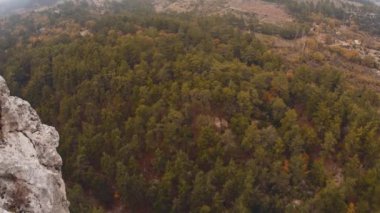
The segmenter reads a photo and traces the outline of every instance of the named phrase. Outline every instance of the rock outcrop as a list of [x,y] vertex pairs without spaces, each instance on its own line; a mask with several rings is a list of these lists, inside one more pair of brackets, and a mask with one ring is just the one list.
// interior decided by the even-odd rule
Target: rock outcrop
[[59,142],[59,136],[55,128],[42,124],[35,110],[31,107],[29,103],[17,97],[10,96],[9,90],[4,79],[0,76],[0,104],[1,108],[0,133],[0,213],[9,212],[63,213],[68,212],[69,203],[66,198],[65,185],[61,175],[62,160],[56,150]]

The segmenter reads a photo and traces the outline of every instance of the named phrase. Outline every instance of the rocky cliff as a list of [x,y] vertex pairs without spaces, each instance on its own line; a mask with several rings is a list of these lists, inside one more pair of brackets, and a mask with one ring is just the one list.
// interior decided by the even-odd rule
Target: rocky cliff
[[65,185],[61,175],[62,160],[56,150],[59,140],[59,136],[55,128],[42,124],[35,110],[31,108],[29,103],[17,97],[10,96],[9,90],[4,79],[0,76],[0,93],[1,119],[0,123],[1,127],[0,136],[0,213],[5,212],[13,212],[60,213],[69,212],[68,207],[69,204],[66,198]]

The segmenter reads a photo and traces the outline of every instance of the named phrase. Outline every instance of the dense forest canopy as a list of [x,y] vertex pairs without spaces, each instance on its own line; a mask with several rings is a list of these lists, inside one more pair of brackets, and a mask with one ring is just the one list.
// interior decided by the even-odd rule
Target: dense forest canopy
[[[67,183],[71,212],[100,212],[119,206],[130,212],[373,212],[380,211],[380,182],[379,99],[377,94],[361,86],[354,88],[348,86],[343,73],[330,66],[313,67],[300,65],[294,69],[244,27],[245,21],[234,16],[214,17],[199,17],[191,15],[161,15],[140,9],[140,4],[133,4],[134,11],[96,16],[88,12],[65,5],[60,14],[48,13],[44,21],[16,16],[10,18],[2,29],[0,72],[7,80],[13,93],[21,96],[30,101],[45,121],[55,126],[61,134],[60,153],[64,160],[63,174]],[[32,36],[43,27],[57,29],[65,28],[64,33],[35,40]],[[82,30],[85,34],[71,33],[75,29]]]

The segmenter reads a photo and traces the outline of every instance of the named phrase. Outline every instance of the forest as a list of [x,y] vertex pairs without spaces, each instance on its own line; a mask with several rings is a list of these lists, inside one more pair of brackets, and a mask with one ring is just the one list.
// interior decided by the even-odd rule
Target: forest
[[[122,205],[126,212],[373,212],[380,211],[380,182],[379,95],[362,85],[348,85],[344,73],[334,67],[322,65],[315,67],[299,64],[295,69],[256,37],[254,32],[245,30],[243,20],[233,16],[213,17],[201,17],[190,14],[178,15],[157,14],[134,7],[132,11],[97,16],[66,5],[60,14],[46,12],[44,21],[14,16],[5,22],[0,43],[0,72],[7,80],[13,94],[23,97],[35,107],[44,121],[56,127],[61,137],[59,151],[64,161],[63,174],[67,185],[71,212],[102,212]],[[31,38],[42,28],[52,28],[65,25],[65,32],[35,41]],[[84,36],[67,32],[72,29],[88,29],[92,35]]]
[[[308,1],[280,0],[266,0],[264,1],[279,3],[277,4],[282,4],[286,7],[289,12],[299,20],[303,22],[310,22],[311,16],[315,14],[319,14],[324,17],[328,17],[337,19],[347,23],[353,22],[358,25],[360,30],[370,33],[374,35],[380,35],[380,7],[371,1],[365,0],[341,1],[328,0]],[[361,4],[358,8],[353,2]]]

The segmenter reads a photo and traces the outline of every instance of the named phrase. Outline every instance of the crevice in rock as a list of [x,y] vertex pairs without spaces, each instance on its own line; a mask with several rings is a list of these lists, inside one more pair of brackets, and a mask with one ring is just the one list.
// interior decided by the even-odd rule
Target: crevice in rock
[[3,131],[2,126],[3,128],[2,115],[2,98],[0,98],[0,148],[5,144],[3,140]]

